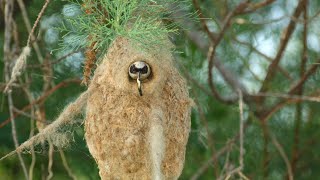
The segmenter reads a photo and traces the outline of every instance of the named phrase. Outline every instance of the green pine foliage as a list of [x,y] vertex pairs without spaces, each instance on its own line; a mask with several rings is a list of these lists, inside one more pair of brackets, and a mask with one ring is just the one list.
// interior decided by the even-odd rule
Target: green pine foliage
[[164,45],[169,33],[178,33],[178,26],[174,23],[163,23],[162,20],[168,17],[171,13],[169,5],[176,2],[173,0],[160,1],[140,0],[103,0],[99,1],[89,0],[72,2],[73,6],[69,10],[76,14],[76,15],[67,19],[67,21],[61,29],[65,32],[64,38],[68,39],[68,43],[62,43],[62,49],[70,49],[86,48],[94,44],[93,49],[100,54],[104,54],[113,40],[117,37],[124,37],[130,39],[142,48],[154,48]]

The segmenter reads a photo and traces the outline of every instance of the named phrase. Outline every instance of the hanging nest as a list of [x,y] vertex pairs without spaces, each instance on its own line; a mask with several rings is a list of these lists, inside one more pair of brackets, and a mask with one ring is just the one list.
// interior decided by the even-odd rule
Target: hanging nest
[[[180,176],[184,163],[186,146],[190,130],[190,112],[191,102],[188,95],[187,85],[184,79],[180,75],[174,65],[172,56],[169,48],[163,48],[160,50],[149,52],[140,51],[132,45],[129,40],[122,38],[117,38],[113,43],[103,60],[97,69],[89,88],[90,93],[88,97],[86,118],[85,122],[86,140],[90,152],[95,159],[100,169],[100,175],[102,179],[176,179]],[[131,80],[128,74],[128,68],[133,62],[142,60],[149,64],[153,74],[143,84],[143,96],[138,95],[136,82]]]

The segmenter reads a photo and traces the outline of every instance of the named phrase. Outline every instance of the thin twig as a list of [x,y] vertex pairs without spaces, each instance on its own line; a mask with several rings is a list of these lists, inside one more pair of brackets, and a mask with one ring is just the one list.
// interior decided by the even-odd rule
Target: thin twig
[[54,147],[51,141],[52,140],[48,140],[49,145],[48,160],[48,175],[46,179],[46,180],[50,180],[53,176],[52,168],[53,162],[53,153]]
[[[12,28],[13,16],[13,10],[14,6],[13,1],[7,1],[5,5],[5,9],[4,13],[5,17],[5,31],[4,35],[5,35],[3,50],[4,50],[4,60],[5,66],[4,64],[5,79],[7,83],[10,81],[9,68],[11,51],[10,47],[11,47]],[[9,92],[8,95],[8,102],[10,118],[12,119],[11,124],[11,128],[12,136],[14,143],[14,145],[16,148],[20,146],[19,145],[17,134],[15,121],[13,112],[13,108],[14,106],[11,92]],[[18,153],[18,158],[24,174],[25,178],[28,180],[28,174],[26,166],[24,161],[20,153]]]
[[239,172],[241,172],[241,167],[238,167],[228,172],[226,176],[225,180],[229,180],[233,175]]
[[209,167],[212,163],[213,162],[217,160],[220,156],[229,151],[233,143],[234,144],[236,140],[236,137],[227,142],[226,145],[214,154],[211,157],[211,158],[201,165],[199,169],[193,175],[190,179],[191,180],[195,180],[199,179],[202,174],[207,171]]
[[[291,87],[288,93],[291,94],[297,93],[295,92],[304,84],[305,84],[307,79],[316,72],[316,70],[320,67],[319,65],[315,63],[316,64],[312,64],[312,66],[307,70],[306,71],[302,77],[295,83]],[[320,63],[320,59],[316,62]]]
[[316,97],[311,97],[291,95],[282,95],[277,97],[283,98],[286,100],[281,101],[272,107],[267,111],[259,116],[259,117],[261,120],[262,121],[267,121],[274,113],[278,111],[284,106],[288,104],[299,103],[304,102],[302,101],[319,102],[320,100],[318,97],[319,97],[319,93],[316,93],[314,96]]
[[[176,61],[179,67],[182,71],[182,73],[186,78],[188,81],[188,83],[192,82],[192,84],[199,88],[201,91],[210,96],[212,96],[212,93],[208,90],[195,79],[192,76],[184,66],[181,62],[180,64],[180,61]],[[179,57],[175,57],[178,59],[179,59]]]
[[198,2],[198,0],[192,0],[194,6],[198,13],[199,17],[202,27],[206,32],[208,36],[213,42],[216,41],[217,37],[216,38],[216,34],[215,34],[209,30],[209,26],[208,28],[206,21],[207,18],[204,16],[202,11]]
[[[230,166],[229,160],[230,158],[230,151],[228,151],[225,158],[226,159],[223,167],[221,175],[222,174],[224,173],[224,171],[228,171],[227,170]],[[223,178],[224,177],[219,177],[218,180],[222,180]]]
[[260,121],[261,126],[262,130],[263,140],[263,147],[262,154],[263,158],[262,163],[262,175],[265,180],[268,177],[269,171],[270,158],[269,145],[269,132],[267,128],[267,126],[268,126],[266,121]]
[[62,160],[63,165],[67,172],[70,178],[73,178],[71,179],[75,180],[77,179],[75,175],[73,174],[71,169],[68,164],[64,153],[61,148],[59,148],[60,156]]
[[4,91],[7,92],[8,92],[12,89],[10,89],[12,83],[21,75],[23,70],[25,67],[27,59],[30,55],[31,49],[31,37],[33,37],[33,34],[44,12],[44,11],[48,5],[48,4],[50,1],[51,0],[46,0],[46,2],[43,6],[38,16],[30,33],[28,38],[27,45],[24,47],[15,64],[12,71],[11,78],[7,83],[7,85]]
[[[21,11],[24,22],[26,27],[29,34],[31,33],[31,25],[30,21],[28,17],[29,17],[24,3],[23,0],[17,0],[19,7]],[[38,44],[37,41],[33,41],[35,42],[33,43],[32,44],[36,53],[37,57],[39,61],[39,63],[42,63],[44,58],[43,57],[42,55]],[[31,38],[34,40],[36,39],[33,34],[31,34]]]
[[217,100],[227,104],[231,104],[235,102],[236,98],[234,98],[232,99],[223,97],[217,90],[214,84],[213,80],[213,76],[212,69],[214,64],[214,60],[215,50],[213,46],[210,46],[208,52],[208,58],[207,58],[209,63],[208,70],[208,83],[210,88],[213,95]]
[[28,65],[27,64],[27,68],[40,68],[48,65],[52,65],[57,64],[64,60],[68,57],[76,53],[81,52],[81,50],[76,50],[74,51],[73,51],[61,57],[56,60],[51,62],[47,62],[44,64]]
[[[15,108],[14,110],[22,114],[24,113],[24,115],[30,118],[30,129],[29,138],[31,138],[34,134],[35,130],[34,125],[35,121],[37,118],[35,115],[35,109],[37,109],[37,106],[32,106],[31,109],[31,114],[28,114],[23,111],[19,111],[21,110]],[[30,103],[34,101],[34,98],[31,92],[30,91],[30,83],[31,85],[30,79],[27,73],[25,73],[25,81],[26,86],[21,86],[26,95],[29,102]],[[29,179],[32,180],[33,178],[33,174],[36,161],[36,157],[34,149],[34,147],[33,147],[30,149],[31,153],[31,159],[32,157],[31,163],[29,169]],[[20,84],[22,84],[23,83],[21,79],[20,80]]]
[[[33,147],[29,150],[31,150],[31,156],[32,158],[31,163],[29,169],[29,179],[32,180],[33,178],[33,174],[36,161],[36,157],[34,147]],[[35,122],[32,118],[30,121],[30,131],[29,138],[31,138],[34,134],[35,129],[34,126],[34,122]],[[31,116],[34,116],[34,108],[32,108],[31,111],[32,115],[31,113]],[[31,98],[30,101],[31,102],[32,102]]]
[[245,180],[251,180],[249,178],[244,175],[240,170],[238,173],[239,176]]
[[[258,115],[261,120],[267,120],[274,112],[278,111],[281,107],[290,102],[294,102],[309,101],[319,102],[319,98],[315,97],[298,96],[294,95],[301,86],[303,86],[306,81],[309,77],[315,73],[319,66],[320,65],[314,64],[313,64],[295,84],[294,82],[290,89],[286,95],[284,94],[283,94],[278,97],[283,98],[287,100],[280,101],[272,107],[270,108],[266,111],[261,113],[261,111]],[[264,96],[267,94],[261,92],[256,95],[258,96]],[[317,61],[320,62],[320,59]]]
[[[251,49],[257,54],[261,56],[265,59],[270,62],[272,62],[272,58],[266,55],[253,46],[251,43],[241,41],[235,37],[234,36],[233,40],[240,44],[244,45]],[[280,72],[286,77],[290,80],[294,80],[293,79],[290,75],[289,72],[284,69],[280,66],[277,66],[277,70],[278,68]]]
[[239,142],[240,146],[239,159],[239,167],[238,167],[226,172],[226,174],[219,178],[217,179],[223,179],[227,180],[235,174],[237,173],[239,174],[240,172],[243,176],[243,174],[241,173],[244,167],[243,159],[244,153],[244,149],[243,145],[244,139],[244,125],[243,108],[243,96],[241,90],[238,90],[239,98],[239,134]]
[[[204,36],[202,36],[202,32],[198,31],[196,26],[193,21],[189,21],[188,19],[184,18],[174,18],[177,17],[183,17],[183,14],[186,14],[180,10],[178,11],[173,11],[175,12],[171,14],[173,20],[177,23],[181,25],[184,29],[188,29],[189,30],[185,32],[187,36],[199,49],[202,53],[206,54],[208,53],[209,45],[208,39]],[[215,57],[214,64],[214,65],[218,70],[221,74],[226,83],[235,91],[236,93],[239,88],[243,93],[245,102],[248,98],[248,93],[245,87],[233,72],[230,71],[226,68],[224,66],[221,62],[221,60],[217,57]]]
[[270,137],[272,142],[275,146],[285,163],[287,168],[287,172],[288,174],[289,180],[293,180],[293,173],[291,165],[287,155],[286,154],[282,146],[278,141],[274,135],[270,134],[269,135]]
[[300,102],[303,101],[316,102],[320,102],[320,97],[317,96],[319,95],[311,96],[295,95],[288,94],[274,93],[259,93],[251,96],[264,97],[269,97],[280,98],[288,100]]
[[[200,120],[202,121],[203,125],[205,128],[207,136],[207,140],[209,148],[211,149],[211,153],[214,154],[216,153],[216,151],[212,137],[212,133],[210,133],[208,121],[206,117],[205,116],[203,109],[202,109],[199,101],[198,100],[197,95],[194,89],[192,89],[192,92],[194,96],[194,100],[199,114],[200,116]],[[219,173],[219,169],[217,161],[214,161],[214,170],[216,178],[217,178]]]
[[0,162],[1,161],[9,157],[26,149],[28,149],[42,142],[45,140],[51,139],[54,134],[62,125],[74,123],[74,119],[77,115],[81,113],[83,108],[85,107],[87,101],[88,95],[91,92],[88,90],[84,92],[76,99],[76,100],[68,105],[59,116],[55,121],[47,126],[41,131],[39,133],[23,143],[18,147],[14,150],[4,156],[0,158]]
[[273,3],[276,0],[266,0],[261,2],[255,3],[251,3],[248,5],[248,9],[247,9],[244,11],[238,12],[238,14],[242,14],[254,12],[261,8],[265,7]]
[[[276,72],[277,67],[284,53],[284,51],[286,48],[290,38],[294,31],[296,26],[296,23],[292,18],[288,25],[283,31],[280,40],[280,44],[279,49],[274,59],[270,65],[269,66],[267,72],[267,74],[259,92],[266,92],[269,87],[268,87],[271,80],[274,76]],[[297,18],[299,17],[303,9],[303,7],[302,9],[304,3],[303,0],[300,0],[294,12],[292,17]]]
[[240,126],[239,130],[240,136],[239,138],[240,142],[240,150],[239,159],[239,163],[241,170],[244,168],[243,158],[244,154],[244,149],[243,145],[244,139],[244,125],[243,108],[243,96],[241,90],[239,90],[239,109],[240,123],[239,121]]
[[51,0],[46,0],[46,1],[41,10],[40,13],[39,13],[37,18],[32,28],[30,33],[29,34],[27,42],[27,46],[29,46],[30,48],[31,44],[31,39],[33,36],[35,30],[40,20],[44,13],[44,12],[48,5],[50,1]]
[[[44,102],[44,100],[57,90],[70,84],[71,83],[75,83],[80,84],[81,80],[79,79],[70,79],[61,82],[52,88],[36,100],[34,101],[30,104],[22,108],[21,111],[25,111],[29,109],[35,104],[40,104]],[[12,118],[15,118],[19,116],[19,114],[13,114],[15,115],[11,118],[9,118],[4,121],[0,123],[0,128],[1,128],[10,122]]]
[[22,115],[31,119],[39,120],[38,119],[36,116],[32,115],[20,110],[15,107],[13,107],[13,111]]
[[[299,153],[300,147],[299,149],[300,139],[300,131],[302,123],[302,106],[300,103],[296,105],[296,110],[294,126],[294,136],[293,141],[291,161],[292,173],[288,172],[289,179],[292,178],[293,180],[293,172],[296,172],[297,163],[299,158]],[[307,51],[308,51],[307,39],[308,29],[308,19],[307,10],[308,0],[305,0],[305,2],[303,6],[303,17],[304,21],[303,28],[303,34],[302,38],[303,46],[301,61],[300,70],[300,78],[302,78],[305,73],[306,65],[308,57]],[[302,95],[304,90],[303,85],[301,85],[297,90],[297,95]]]
[[216,49],[218,46],[218,45],[222,39],[226,31],[231,24],[231,21],[236,12],[243,10],[247,4],[247,1],[240,3],[237,7],[230,12],[228,14],[224,20],[224,22],[222,26],[222,28],[216,39],[212,42],[210,46],[207,54],[208,66],[208,83],[211,90],[213,94],[218,100],[223,102],[226,103],[232,103],[237,99],[231,100],[229,100],[221,96],[216,89],[214,84],[213,81],[213,76],[212,69],[214,65]]

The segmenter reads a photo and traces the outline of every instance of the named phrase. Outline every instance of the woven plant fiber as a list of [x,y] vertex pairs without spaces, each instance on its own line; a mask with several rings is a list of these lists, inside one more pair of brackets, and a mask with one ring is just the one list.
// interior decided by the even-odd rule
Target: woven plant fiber
[[[112,44],[103,60],[96,70],[93,78],[89,86],[85,126],[85,136],[89,150],[92,155],[98,164],[101,179],[137,179],[141,180],[158,179],[178,179],[182,171],[184,165],[186,146],[190,130],[190,121],[191,101],[189,97],[186,81],[182,77],[174,65],[171,49],[172,45],[154,50],[151,49],[147,51],[138,48],[127,39],[119,37]],[[128,76],[128,68],[134,61],[144,61],[149,64],[152,72],[151,76],[142,83],[143,96],[140,96],[137,89],[137,82]]]

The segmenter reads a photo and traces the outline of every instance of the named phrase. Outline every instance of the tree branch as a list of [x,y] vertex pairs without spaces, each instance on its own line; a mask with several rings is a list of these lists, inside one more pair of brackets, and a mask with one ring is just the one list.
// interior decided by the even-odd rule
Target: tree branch
[[[6,0],[4,15],[5,13],[5,18],[4,41],[3,49],[4,51],[4,57],[3,59],[5,64],[4,66],[4,70],[5,80],[7,84],[10,80],[10,73],[9,69],[10,65],[10,60],[12,56],[12,53],[10,48],[11,46],[12,31],[13,15],[13,11],[14,5],[13,1],[8,0],[7,2]],[[8,94],[8,101],[9,111],[11,122],[11,131],[14,144],[15,148],[19,147],[19,145],[15,121],[13,113],[14,103],[13,105],[12,95],[10,91]],[[24,161],[21,155],[21,153],[18,153],[18,158],[23,171],[24,177],[28,180],[28,174],[26,166]]]
[[[294,31],[296,26],[296,20],[295,22],[292,18],[287,26],[288,27],[284,29],[280,38],[280,44],[278,52],[272,63],[269,65],[265,79],[259,92],[265,92],[268,90],[270,82],[275,74],[278,65],[286,48],[290,38]],[[300,0],[292,16],[294,18],[298,18],[303,10],[303,8],[304,0]]]
[[[30,104],[22,108],[21,111],[25,111],[31,108],[32,105],[36,104],[40,104],[44,102],[44,100],[57,90],[60,88],[64,87],[69,84],[71,83],[75,83],[80,84],[81,82],[81,80],[79,79],[69,79],[71,80],[66,80],[61,82],[54,87],[49,90],[43,95],[36,100]],[[20,114],[18,113],[16,114],[14,114],[13,117],[10,118],[0,123],[0,128],[1,128],[10,122],[11,122],[12,118],[15,118],[19,116]]]

